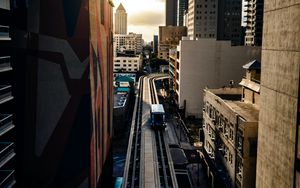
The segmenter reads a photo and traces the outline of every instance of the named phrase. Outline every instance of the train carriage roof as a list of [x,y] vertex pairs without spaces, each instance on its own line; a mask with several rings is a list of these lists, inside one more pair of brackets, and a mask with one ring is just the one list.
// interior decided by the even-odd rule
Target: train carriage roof
[[151,112],[154,113],[165,113],[164,109],[162,104],[152,104],[151,107]]

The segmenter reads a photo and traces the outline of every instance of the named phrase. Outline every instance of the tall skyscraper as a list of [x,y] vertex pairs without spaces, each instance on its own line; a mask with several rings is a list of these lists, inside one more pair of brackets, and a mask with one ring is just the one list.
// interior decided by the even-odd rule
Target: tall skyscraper
[[261,105],[259,117],[258,143],[257,158],[257,164],[256,187],[259,188],[300,187],[300,119],[300,29],[300,6],[299,2],[293,1],[276,3],[272,0],[264,0],[264,21],[263,32],[262,55],[261,90]]
[[246,25],[245,44],[245,45],[252,46],[261,46],[262,44],[262,37],[263,17],[263,8],[264,0],[246,0],[245,3]]
[[177,24],[177,0],[166,0],[166,21],[165,25],[167,26],[171,25],[169,26],[176,26]]
[[95,188],[109,182],[112,169],[111,141],[112,135],[112,65],[112,2],[92,0],[70,1],[52,0],[34,1],[18,0],[11,4],[10,24],[11,30],[11,61],[14,73],[15,99],[17,142],[17,166],[16,175],[18,187],[42,187],[46,188],[59,187],[72,187]]
[[158,51],[158,35],[154,35],[153,38],[153,44],[152,49],[153,47],[153,53],[157,55]]
[[211,1],[193,0],[189,0],[188,17],[187,25],[188,27],[188,35],[191,39],[202,38],[215,38],[218,40],[231,40],[231,45],[238,45],[242,44],[243,39],[241,36],[242,32],[241,21],[241,10],[242,4],[241,0],[215,0]]
[[115,32],[113,33],[118,34],[127,34],[127,14],[125,9],[122,4],[121,2],[119,6],[116,10],[115,15]]
[[199,0],[189,0],[188,9],[188,35],[191,39],[202,38],[216,38],[217,34],[217,11],[218,13],[217,5],[217,1],[204,1],[206,2]]
[[244,40],[244,36],[243,31],[241,25],[241,18],[242,4],[242,0],[218,0],[218,4],[217,33],[217,40],[231,40],[231,44],[234,45],[242,45]]
[[184,15],[188,8],[188,0],[178,0],[177,3],[177,26],[183,26],[184,20]]

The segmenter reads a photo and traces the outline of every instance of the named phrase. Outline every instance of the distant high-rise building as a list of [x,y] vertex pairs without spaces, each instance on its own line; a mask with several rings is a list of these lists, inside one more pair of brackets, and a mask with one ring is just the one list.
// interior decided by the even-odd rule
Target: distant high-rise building
[[177,26],[184,26],[184,16],[186,10],[187,12],[188,6],[188,0],[177,0]]
[[[86,188],[111,187],[112,161],[111,145],[112,141],[113,79],[112,42],[112,1],[89,0],[73,1],[49,0],[35,1],[17,0],[11,4],[9,24],[10,28],[11,43],[10,47],[11,61],[14,73],[14,105],[16,113],[15,117],[17,141],[17,168],[16,172],[17,187],[81,187]],[[10,171],[1,171],[1,178],[9,175]],[[2,35],[3,28],[0,32],[0,47]],[[9,126],[7,132],[15,131]],[[1,158],[6,155],[1,149]],[[12,146],[8,146],[6,151],[10,150]],[[4,97],[1,92],[0,99]],[[4,53],[1,48],[0,53]],[[5,135],[1,133],[1,138]],[[1,13],[0,20],[3,18]],[[1,131],[3,131],[1,122]],[[97,7],[101,7],[100,11]]]
[[158,53],[158,35],[154,35],[153,38],[153,44],[152,49],[153,47],[153,53],[156,54]]
[[114,49],[115,57],[117,53],[125,50],[134,51],[134,54],[140,54],[142,51],[142,45],[143,43],[142,38],[142,34],[138,34],[130,32],[129,34],[115,34],[114,37]]
[[242,45],[244,41],[244,38],[243,29],[241,25],[242,0],[218,0],[218,4],[217,33],[217,40],[231,40],[231,44],[234,45]]
[[165,25],[167,26],[171,25],[169,26],[176,26],[177,24],[177,0],[166,0],[166,21]]
[[252,46],[261,46],[262,44],[262,38],[263,18],[263,8],[264,0],[246,0],[245,3],[245,10],[246,24],[245,41],[245,45]]
[[273,0],[264,0],[264,20],[262,49],[261,92],[261,105],[259,117],[258,143],[257,156],[256,188],[276,188],[283,187],[296,188],[300,187],[300,91],[300,23],[300,4],[296,1],[291,1],[284,3],[281,1],[275,5]]
[[211,1],[193,0],[189,0],[188,11],[187,25],[188,29],[188,35],[191,39],[202,38],[215,38],[218,40],[231,40],[231,45],[238,45],[242,44],[243,39],[241,35],[242,34],[241,19],[241,10],[242,4],[241,0],[217,0]]
[[159,32],[158,51],[158,58],[164,59],[168,61],[169,55],[169,49],[176,47],[179,43],[183,36],[186,36],[187,32],[187,28],[184,26],[159,26]]
[[191,39],[195,40],[197,38],[216,38],[217,34],[217,17],[218,13],[217,5],[217,1],[204,1],[206,2],[199,0],[189,0],[188,7],[188,21],[187,25],[188,29],[188,36]]
[[114,33],[117,34],[127,34],[127,14],[125,9],[123,5],[122,4],[121,2],[119,6],[116,10],[115,15],[115,26],[114,30],[115,29]]

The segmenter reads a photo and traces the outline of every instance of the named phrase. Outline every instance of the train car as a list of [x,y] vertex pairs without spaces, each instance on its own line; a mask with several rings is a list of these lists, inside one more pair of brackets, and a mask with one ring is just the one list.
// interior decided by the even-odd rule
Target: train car
[[162,129],[166,127],[165,118],[165,112],[162,104],[152,104],[151,107],[151,127],[155,129]]

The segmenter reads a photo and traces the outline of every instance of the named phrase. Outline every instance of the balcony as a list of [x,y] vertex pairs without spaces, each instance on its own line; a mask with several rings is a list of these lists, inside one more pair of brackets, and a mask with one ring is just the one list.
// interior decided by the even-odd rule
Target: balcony
[[0,72],[4,72],[12,70],[12,68],[10,62],[10,56],[2,56],[4,57],[0,57]]
[[10,40],[9,33],[9,26],[6,26],[0,25],[0,40]]
[[10,114],[0,114],[0,136],[4,135],[5,133],[14,128],[13,121],[12,117],[13,118],[14,117]]
[[13,142],[0,142],[0,168],[1,168],[15,156],[14,147],[14,146]]
[[0,170],[0,187],[14,187],[12,186],[16,183],[15,176],[14,178],[15,171],[13,170]]
[[12,89],[11,85],[0,85],[0,104],[2,104],[13,99],[12,93],[11,90]]

